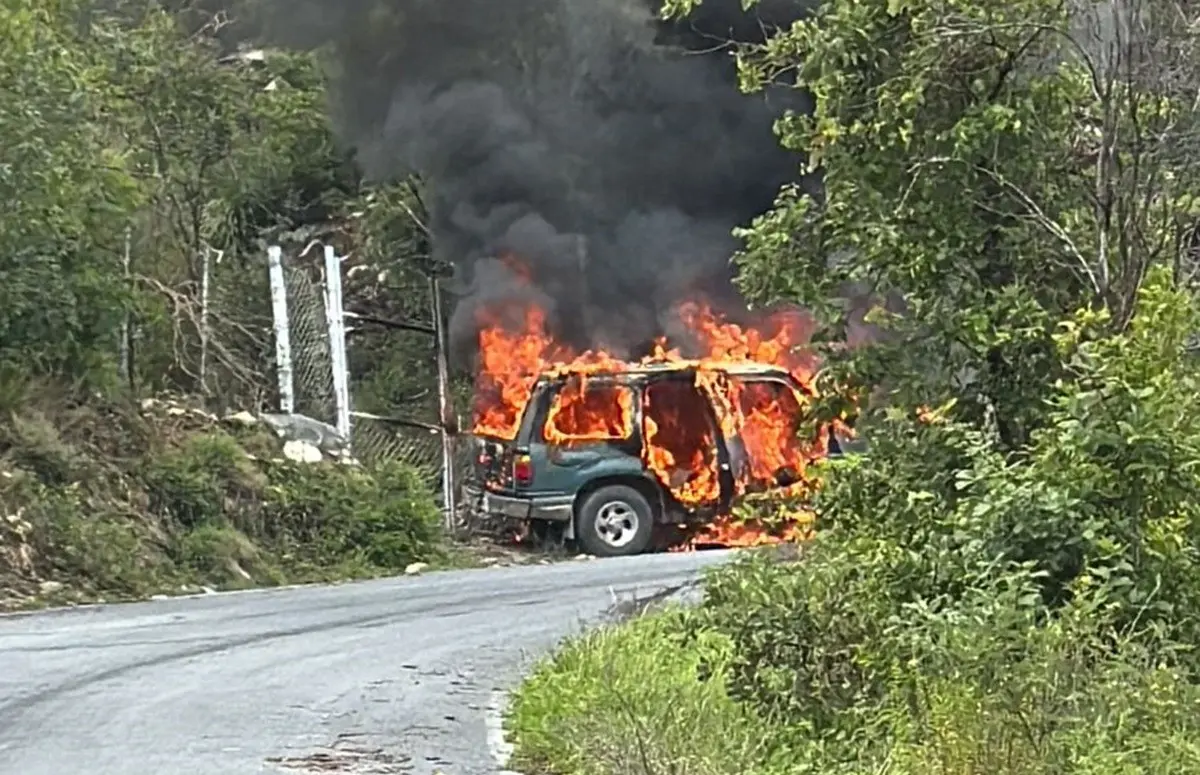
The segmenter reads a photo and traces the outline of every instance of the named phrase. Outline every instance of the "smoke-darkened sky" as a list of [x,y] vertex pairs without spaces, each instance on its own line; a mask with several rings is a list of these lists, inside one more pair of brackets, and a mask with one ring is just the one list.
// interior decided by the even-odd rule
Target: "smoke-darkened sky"
[[[662,331],[661,317],[673,302],[702,293],[718,299],[730,298],[731,229],[767,209],[781,184],[798,176],[798,159],[777,147],[771,123],[786,108],[807,108],[796,91],[746,96],[736,89],[732,58],[724,38],[757,34],[760,20],[743,15],[738,0],[706,0],[702,14],[687,25],[665,28],[644,0],[264,0],[268,8],[264,26],[268,39],[291,46],[329,46],[334,69],[333,112],[340,133],[370,178],[385,179],[417,172],[427,177],[437,258],[455,263],[467,294],[456,307],[451,336],[459,342],[472,340],[477,308],[502,298],[538,296],[564,334],[587,345],[632,346]],[[529,265],[536,289],[522,289],[509,267],[494,257],[507,250]],[[796,17],[805,2],[778,0],[757,11],[777,22]]]

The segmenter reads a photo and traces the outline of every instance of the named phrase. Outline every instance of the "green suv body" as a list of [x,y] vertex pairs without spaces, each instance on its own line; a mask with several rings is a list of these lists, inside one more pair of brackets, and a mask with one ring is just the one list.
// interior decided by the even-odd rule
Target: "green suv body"
[[[627,437],[599,440],[551,441],[545,429],[557,396],[580,375],[552,373],[537,379],[512,441],[476,435],[473,474],[466,491],[484,515],[531,522],[537,527],[561,526],[566,539],[576,541],[585,552],[598,556],[639,554],[650,547],[654,524],[701,524],[731,510],[735,496],[735,477],[747,461],[741,439],[723,434],[714,405],[696,385],[698,368],[686,363],[667,363],[585,376],[588,391],[606,388],[625,392],[631,414]],[[720,495],[699,506],[682,504],[648,467],[644,452],[645,416],[661,408],[686,413],[689,421],[705,429],[717,475]],[[805,391],[785,370],[753,362],[703,370],[748,383],[767,383],[796,397]]]

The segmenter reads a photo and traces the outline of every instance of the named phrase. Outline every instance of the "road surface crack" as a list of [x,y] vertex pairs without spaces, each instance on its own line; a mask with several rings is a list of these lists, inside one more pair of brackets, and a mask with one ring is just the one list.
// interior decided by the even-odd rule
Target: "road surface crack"
[[340,775],[393,775],[410,772],[413,768],[412,759],[408,755],[390,753],[380,747],[368,746],[352,740],[359,735],[352,733],[342,734],[330,747],[303,756],[266,758],[267,762],[287,771],[305,773],[336,773]]

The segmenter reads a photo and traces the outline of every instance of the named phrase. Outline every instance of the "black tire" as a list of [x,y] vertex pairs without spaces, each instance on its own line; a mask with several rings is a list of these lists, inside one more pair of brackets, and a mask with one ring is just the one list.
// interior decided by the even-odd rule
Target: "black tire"
[[643,553],[650,545],[653,536],[654,512],[647,498],[635,489],[625,485],[606,485],[589,494],[577,507],[575,518],[575,535],[581,549],[588,554],[598,557],[630,556]]

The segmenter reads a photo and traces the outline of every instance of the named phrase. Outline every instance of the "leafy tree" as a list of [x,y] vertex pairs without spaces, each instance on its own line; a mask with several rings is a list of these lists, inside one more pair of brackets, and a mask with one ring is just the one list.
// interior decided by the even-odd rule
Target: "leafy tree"
[[[735,656],[728,686],[733,694],[781,725],[778,745],[812,752],[812,771],[1102,772],[1129,743],[1124,719],[1144,719],[1134,738],[1161,724],[1152,698],[1162,675],[1184,690],[1182,705],[1194,713],[1198,568],[1196,459],[1200,458],[1195,353],[1194,240],[1197,209],[1195,10],[1150,0],[1089,4],[1018,0],[1010,5],[928,0],[828,0],[793,28],[769,30],[764,43],[741,48],[739,65],[746,88],[787,84],[813,92],[817,112],[780,121],[779,134],[824,181],[820,197],[784,190],[775,208],[743,233],[741,285],[756,301],[801,301],[818,309],[836,340],[844,312],[829,300],[857,286],[904,301],[876,314],[880,332],[872,346],[830,355],[831,373],[863,387],[868,454],[833,462],[813,503],[819,533],[794,567],[758,560],[717,574],[709,587],[710,626],[730,636]],[[1187,767],[1169,756],[1143,769],[1166,772]]]
[[[0,70],[5,105],[0,116],[1,181],[7,209],[1,230],[0,357],[26,373],[104,383],[114,375],[120,322],[133,311],[139,333],[134,376],[146,386],[254,396],[264,382],[261,322],[269,313],[262,243],[305,224],[343,218],[358,187],[355,171],[335,144],[326,114],[324,76],[315,56],[256,51],[229,53],[218,40],[227,18],[187,7],[188,27],[156,2],[121,0],[101,6],[71,0],[42,4],[13,1],[3,6],[5,47],[14,54]],[[209,340],[202,343],[200,301],[209,285]],[[207,382],[200,379],[200,360],[208,356]]]
[[[763,44],[743,48],[738,59],[743,85],[750,90],[784,82],[812,92],[817,104],[814,116],[790,115],[778,125],[782,143],[802,153],[824,181],[820,200],[787,189],[774,209],[744,233],[746,247],[740,258],[742,287],[754,298],[802,300],[822,310],[832,324],[839,314],[827,301],[855,285],[903,298],[903,314],[878,316],[888,335],[854,366],[854,374],[869,385],[886,382],[892,401],[913,406],[959,395],[962,417],[995,420],[1006,447],[1019,447],[1044,420],[1045,389],[1063,372],[1051,339],[1055,324],[1079,304],[1108,309],[1111,329],[1127,325],[1144,272],[1155,263],[1183,265],[1197,212],[1195,194],[1200,183],[1194,86],[1198,79],[1194,12],[1165,0],[1137,0],[1083,5],[1044,0],[989,4],[935,0],[829,0],[793,27],[773,31]],[[667,4],[676,13],[696,3]]]
[[[417,181],[407,181],[371,189],[362,196],[356,239],[357,249],[368,266],[363,281],[373,287],[372,293],[357,293],[356,307],[369,303],[376,314],[393,321],[430,325],[431,319],[429,276],[438,271],[432,264],[424,204]],[[434,340],[424,334],[390,330],[387,334],[359,338],[352,350],[352,369],[358,379],[360,403],[368,411],[403,415],[433,423],[437,417],[436,370]]]
[[[146,279],[153,302],[145,310],[146,339],[159,346],[140,358],[144,376],[165,375],[168,382],[184,389],[213,390],[222,380],[246,388],[257,379],[262,353],[220,352],[213,359],[218,369],[200,384],[199,314],[180,315],[181,300],[189,310],[198,307],[206,264],[210,286],[237,289],[236,298],[227,298],[222,313],[227,338],[244,339],[252,321],[266,315],[267,290],[260,260],[265,236],[332,217],[355,188],[354,178],[334,144],[323,107],[324,81],[313,58],[261,52],[223,57],[211,25],[185,36],[177,18],[157,9],[131,19],[109,15],[92,21],[101,56],[111,69],[116,87],[114,114],[121,138],[134,150],[138,174],[151,199],[137,219],[135,255],[154,254],[154,265],[135,260],[135,273]],[[181,316],[188,335],[181,344],[178,336]]]
[[88,375],[99,379],[114,372],[114,331],[129,298],[120,275],[121,234],[127,217],[143,200],[126,155],[106,143],[104,131],[106,72],[92,60],[80,37],[76,3],[6,0],[0,6],[0,47],[6,52],[0,65],[0,225],[0,361],[36,371]]

